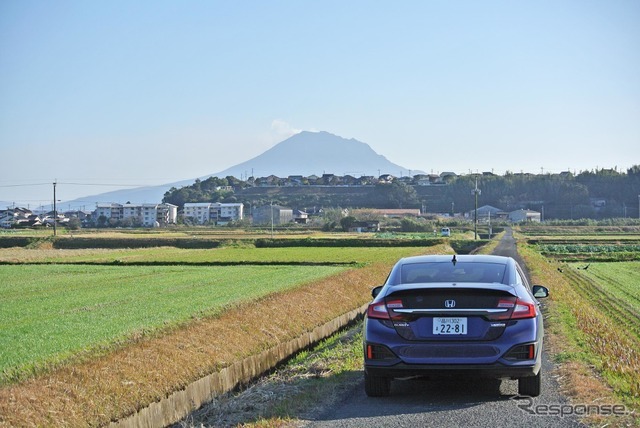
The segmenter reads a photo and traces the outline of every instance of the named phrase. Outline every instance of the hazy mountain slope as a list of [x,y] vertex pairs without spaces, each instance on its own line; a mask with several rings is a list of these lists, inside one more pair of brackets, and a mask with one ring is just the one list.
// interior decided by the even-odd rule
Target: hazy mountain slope
[[341,176],[349,174],[358,177],[362,175],[378,176],[385,173],[397,176],[408,174],[409,170],[387,160],[384,156],[378,154],[368,145],[354,139],[347,139],[325,132],[309,132],[305,131],[288,138],[260,155],[254,158],[213,175],[221,177],[229,176],[242,177],[252,176],[257,177],[272,175],[280,177],[286,177],[290,175],[299,175],[308,176],[314,174],[319,176],[325,173],[329,173]]
[[[340,176],[348,174],[357,177],[364,175],[378,176],[382,174],[391,174],[395,176],[408,175],[409,170],[391,162],[383,156],[378,154],[366,144],[354,139],[347,139],[325,132],[309,132],[305,131],[288,138],[256,157],[222,171],[198,178],[204,179],[210,176],[245,178],[250,176],[261,177],[272,175],[283,177],[294,175],[308,176],[314,174],[319,176],[326,172]],[[163,185],[121,190],[83,197],[73,201],[64,201],[65,206],[93,208],[92,203],[102,202],[131,203],[160,203],[165,192],[172,187],[180,187],[192,184],[196,180],[194,179]],[[411,171],[412,175],[422,171]]]

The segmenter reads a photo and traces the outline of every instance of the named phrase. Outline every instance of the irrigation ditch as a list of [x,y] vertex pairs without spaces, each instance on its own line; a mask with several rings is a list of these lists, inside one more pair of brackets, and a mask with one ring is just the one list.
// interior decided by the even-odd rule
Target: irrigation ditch
[[230,366],[191,383],[182,390],[174,393],[158,402],[153,403],[147,407],[126,418],[110,424],[110,428],[164,427],[179,421],[219,395],[229,392],[251,381],[275,368],[297,353],[311,347],[341,330],[348,327],[362,318],[367,306],[366,304],[361,307],[351,311],[289,341],[280,344],[256,355],[234,363]]

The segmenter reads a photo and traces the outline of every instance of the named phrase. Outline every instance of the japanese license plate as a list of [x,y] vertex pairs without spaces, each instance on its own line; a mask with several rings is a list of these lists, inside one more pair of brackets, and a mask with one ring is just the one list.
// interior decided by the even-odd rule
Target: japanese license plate
[[433,318],[433,335],[467,335],[467,317],[448,317],[444,318],[440,317]]

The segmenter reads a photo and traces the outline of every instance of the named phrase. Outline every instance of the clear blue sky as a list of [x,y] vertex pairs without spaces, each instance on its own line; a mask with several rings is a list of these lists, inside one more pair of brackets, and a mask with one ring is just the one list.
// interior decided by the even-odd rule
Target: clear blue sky
[[412,170],[465,173],[472,171],[555,172],[617,167],[621,171],[640,163],[640,0],[466,1],[127,1],[4,0],[0,2],[0,200],[34,205],[51,200],[51,182],[76,183],[59,186],[59,198],[65,200],[116,189],[95,184],[149,185],[163,184],[218,172],[260,154],[298,130],[321,130],[364,142],[391,161]]

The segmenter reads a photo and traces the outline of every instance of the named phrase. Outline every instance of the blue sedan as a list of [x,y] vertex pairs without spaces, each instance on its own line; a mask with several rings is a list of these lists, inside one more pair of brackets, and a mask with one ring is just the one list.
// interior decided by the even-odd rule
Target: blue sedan
[[384,285],[374,288],[372,292],[373,300],[368,307],[364,325],[364,358],[365,392],[370,396],[389,396],[394,378],[421,377],[433,378],[455,376],[506,379],[518,379],[518,393],[525,396],[536,396],[540,395],[541,359],[543,339],[543,322],[537,299],[549,296],[548,288],[538,285],[530,286],[522,269],[514,259],[509,257],[481,255],[442,255],[403,258],[393,267]]

